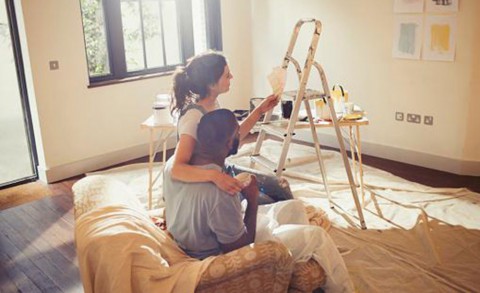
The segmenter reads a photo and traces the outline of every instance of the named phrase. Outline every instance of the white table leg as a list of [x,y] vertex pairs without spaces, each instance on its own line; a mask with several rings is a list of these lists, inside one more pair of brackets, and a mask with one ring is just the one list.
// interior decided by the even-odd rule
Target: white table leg
[[355,184],[358,185],[359,185],[358,174],[356,163],[355,146],[355,142],[353,132],[353,127],[351,126],[349,126],[349,139],[351,155],[352,164],[355,176]]
[[168,136],[164,138],[163,145],[163,155],[162,159],[163,163],[163,168],[165,168],[166,159],[166,155]]
[[148,166],[149,176],[148,197],[148,207],[149,211],[152,207],[152,203],[153,182],[153,170],[154,150],[154,130],[150,128],[150,133],[149,154],[149,162]]
[[360,130],[358,124],[356,127],[356,140],[358,149],[357,154],[359,162],[360,183],[362,198],[362,207],[364,207],[365,203],[364,180],[363,182],[363,168],[361,150],[361,145]]

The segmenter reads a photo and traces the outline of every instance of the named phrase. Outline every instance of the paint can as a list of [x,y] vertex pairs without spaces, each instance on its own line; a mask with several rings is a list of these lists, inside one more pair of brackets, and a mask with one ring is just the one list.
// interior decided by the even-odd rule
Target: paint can
[[172,123],[173,120],[170,111],[170,95],[166,94],[158,94],[155,99],[154,103],[152,107],[153,111],[153,119],[155,124],[168,124]]

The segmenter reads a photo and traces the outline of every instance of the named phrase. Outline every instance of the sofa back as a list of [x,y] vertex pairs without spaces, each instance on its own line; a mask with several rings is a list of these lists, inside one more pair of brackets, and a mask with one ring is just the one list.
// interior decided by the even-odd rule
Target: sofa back
[[100,207],[118,205],[124,205],[139,212],[147,214],[147,212],[133,192],[123,182],[116,180],[104,175],[91,175],[93,176],[88,176],[76,182],[72,187],[74,195],[74,213],[75,219],[88,212]]

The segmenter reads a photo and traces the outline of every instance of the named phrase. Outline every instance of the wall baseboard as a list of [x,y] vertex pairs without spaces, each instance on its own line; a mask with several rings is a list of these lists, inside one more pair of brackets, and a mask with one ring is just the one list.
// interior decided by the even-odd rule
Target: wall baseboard
[[[362,153],[377,157],[424,167],[456,174],[460,175],[475,176],[480,176],[480,162],[476,161],[470,161],[448,158],[426,153],[398,148],[364,141],[362,144]],[[51,183],[118,164],[141,157],[148,156],[148,144],[143,144],[137,146],[109,153],[54,167],[49,168],[45,168],[38,166],[39,179],[44,182]],[[338,141],[334,135],[326,134],[319,134],[320,144],[338,149]],[[312,143],[310,132],[298,131],[296,139]],[[174,148],[176,142],[173,136],[167,143],[168,148]]]
[[[131,160],[143,157],[148,155],[149,146],[148,143],[139,145],[125,149],[77,161],[70,163],[49,168],[45,168],[41,166],[37,167],[40,180],[47,183],[51,183],[76,176],[86,173],[109,167],[118,164]],[[176,137],[170,137],[167,143],[167,148],[170,149],[175,147],[176,143]]]
[[[473,176],[480,176],[480,161],[470,161],[445,157],[412,150],[398,148],[380,144],[362,141],[362,154],[405,163],[437,170],[443,171],[460,175]],[[320,144],[335,148],[339,148],[338,142],[336,136],[329,134],[318,134]],[[313,142],[310,131],[298,131],[295,139],[311,143]]]

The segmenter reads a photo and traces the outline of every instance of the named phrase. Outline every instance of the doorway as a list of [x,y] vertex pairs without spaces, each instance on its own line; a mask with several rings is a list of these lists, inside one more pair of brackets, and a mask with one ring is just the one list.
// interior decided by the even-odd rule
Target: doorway
[[6,187],[37,179],[36,160],[32,127],[26,89],[20,45],[13,1],[9,0],[5,1],[0,1],[0,188]]

